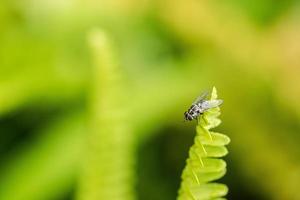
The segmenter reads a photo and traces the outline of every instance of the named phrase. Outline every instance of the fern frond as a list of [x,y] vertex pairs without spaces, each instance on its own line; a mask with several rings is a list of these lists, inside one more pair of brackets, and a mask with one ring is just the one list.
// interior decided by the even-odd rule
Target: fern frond
[[[210,109],[198,118],[198,123],[196,129],[197,134],[196,135],[192,146],[189,151],[189,156],[182,174],[182,180],[177,200],[222,200],[229,190],[225,184],[213,183],[210,182],[220,178],[226,174],[226,162],[219,158],[228,154],[227,148],[225,147],[230,141],[229,137],[220,133],[211,131],[209,130],[216,127],[222,122],[218,117],[220,114],[220,107]],[[211,99],[217,99],[217,92],[215,88],[212,89]]]
[[116,62],[115,54],[112,47],[112,43],[107,34],[100,30],[95,30],[90,37],[95,60],[95,64],[92,82],[91,101],[92,106],[90,112],[89,124],[90,130],[87,134],[87,140],[85,152],[85,162],[83,167],[83,171],[79,187],[78,200],[131,200],[135,198],[134,191],[134,152],[135,148],[133,144],[133,137],[130,123],[128,123],[128,112],[126,109],[127,105],[125,101],[126,93],[125,93],[123,77],[119,66]]

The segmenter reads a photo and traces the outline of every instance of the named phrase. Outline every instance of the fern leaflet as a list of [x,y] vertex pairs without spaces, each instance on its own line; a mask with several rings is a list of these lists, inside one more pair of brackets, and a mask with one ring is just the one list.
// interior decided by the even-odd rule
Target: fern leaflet
[[[211,131],[209,130],[216,127],[222,122],[218,117],[220,114],[220,107],[210,109],[198,117],[198,123],[196,127],[196,131],[197,133],[194,139],[194,143],[189,151],[189,157],[186,162],[186,165],[183,171],[181,185],[178,194],[177,200],[222,200],[228,191],[227,185],[216,183],[211,182],[224,176],[226,172],[226,164],[224,160],[219,159],[228,153],[226,146],[230,141],[229,137],[220,133]],[[215,88],[213,88],[210,100],[217,99],[217,92]]]

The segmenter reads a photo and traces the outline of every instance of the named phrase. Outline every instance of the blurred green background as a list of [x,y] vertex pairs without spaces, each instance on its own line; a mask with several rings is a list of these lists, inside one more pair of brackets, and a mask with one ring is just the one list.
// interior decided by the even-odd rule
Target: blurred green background
[[221,181],[229,186],[228,199],[241,200],[300,200],[300,102],[300,3],[295,0],[226,0],[222,1],[210,0],[114,0],[110,1],[76,0],[1,0],[0,5],[0,200],[130,199],[153,200],[175,199],[180,182],[180,176],[188,154],[188,148],[193,142],[195,122],[183,123],[183,113],[201,92],[216,86],[220,97],[224,100],[221,118],[223,122],[218,130],[229,135],[232,141],[228,148],[230,153],[226,158],[228,172]]

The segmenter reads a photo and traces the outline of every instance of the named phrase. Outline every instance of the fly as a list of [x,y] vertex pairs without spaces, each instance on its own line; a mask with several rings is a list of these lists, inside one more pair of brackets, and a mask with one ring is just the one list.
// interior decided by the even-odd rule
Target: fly
[[184,119],[187,121],[191,121],[194,119],[196,119],[202,114],[206,111],[212,108],[214,108],[222,104],[223,102],[224,101],[220,99],[214,100],[207,100],[208,92],[206,92],[201,95],[194,101],[192,105],[184,114]]

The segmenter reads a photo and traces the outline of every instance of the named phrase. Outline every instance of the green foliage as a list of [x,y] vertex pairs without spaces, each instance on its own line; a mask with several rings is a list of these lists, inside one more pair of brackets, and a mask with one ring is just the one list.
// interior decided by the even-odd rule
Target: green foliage
[[[221,87],[222,95],[226,101],[223,117],[226,121],[226,129],[237,142],[231,143],[230,166],[235,172],[227,175],[231,199],[300,199],[300,154],[299,150],[300,114],[298,74],[299,70],[299,19],[298,15],[299,5],[294,1],[250,0],[207,1],[188,0],[152,2],[122,1],[115,3],[108,1],[38,1],[32,0],[18,1],[2,0],[0,8],[0,118],[0,200],[71,199],[76,195],[81,199],[126,199],[134,195],[133,188],[136,177],[142,200],[164,199],[174,199],[179,181],[175,178],[183,163],[180,148],[176,148],[178,143],[185,147],[190,145],[189,137],[185,135],[185,141],[181,141],[184,127],[180,121],[184,105],[200,90],[213,82]],[[93,46],[95,65],[91,65],[86,40],[86,33],[95,26],[100,27],[112,38],[120,55],[116,58],[109,45]],[[214,158],[228,153],[225,147],[210,145],[206,130],[198,129],[204,139],[199,137],[207,153],[198,152],[207,168]],[[209,173],[198,178],[206,191],[205,182],[220,176],[226,172],[221,170],[225,162],[216,162],[220,168],[214,176]],[[71,104],[73,109],[83,111],[78,118],[63,115],[70,109]],[[39,109],[50,109],[48,115],[41,115]],[[171,140],[164,139],[166,134],[175,132]],[[123,76],[131,87],[124,87]],[[134,168],[136,160],[144,165]],[[147,144],[151,150],[141,151]],[[43,119],[43,123],[37,122],[32,118]],[[131,102],[124,101],[122,97],[129,97]],[[217,136],[210,132],[216,143]],[[200,122],[205,127],[205,122],[201,118]],[[133,154],[137,149],[139,157]],[[205,193],[197,189],[196,193]],[[81,142],[86,142],[85,149]],[[58,122],[52,123],[54,117]],[[91,44],[99,44],[93,40]],[[140,177],[134,175],[135,170]],[[138,150],[133,140],[137,142]],[[78,169],[83,164],[83,170]]]
[[133,186],[134,175],[133,164],[134,158],[133,154],[134,150],[133,140],[130,123],[127,123],[127,117],[128,113],[125,105],[122,78],[119,67],[114,57],[114,53],[110,39],[105,33],[100,30],[94,30],[89,37],[95,62],[93,73],[91,96],[91,104],[89,122],[89,130],[86,136],[86,143],[84,151],[85,157],[83,164],[83,170],[79,187],[78,199],[83,200],[95,200],[99,199],[122,200],[127,200],[134,199]]
[[[220,178],[226,173],[226,163],[219,157],[225,156],[228,152],[225,146],[230,142],[230,139],[226,136],[220,133],[210,131],[210,129],[217,127],[221,122],[218,117],[220,114],[220,108],[216,107],[209,110],[200,117],[198,119],[198,124],[196,128],[197,135],[196,136],[193,144],[189,151],[189,158],[187,159],[187,163],[183,171],[181,186],[179,191],[178,200],[201,200],[220,199],[227,194],[227,186],[223,184],[211,183],[210,182]],[[214,87],[210,99],[217,99],[217,93]]]
[[6,163],[2,163],[6,165],[1,167],[0,174],[1,179],[0,184],[0,199],[21,200],[27,199],[34,200],[42,200],[54,199],[58,196],[64,196],[67,191],[70,190],[70,186],[74,183],[78,169],[79,159],[82,155],[82,140],[86,128],[84,122],[84,116],[81,112],[79,113],[69,114],[62,116],[57,120],[37,132],[38,136],[35,140],[30,143],[18,148]]

